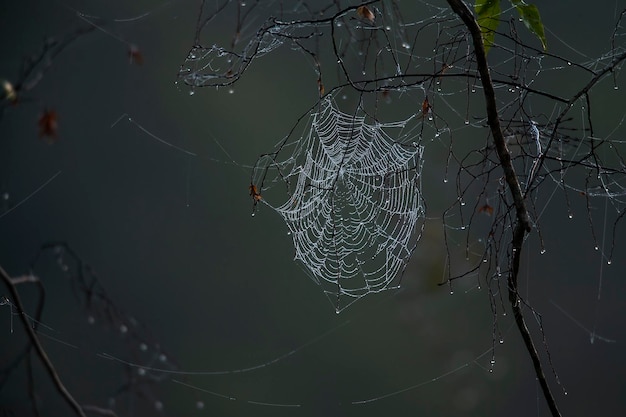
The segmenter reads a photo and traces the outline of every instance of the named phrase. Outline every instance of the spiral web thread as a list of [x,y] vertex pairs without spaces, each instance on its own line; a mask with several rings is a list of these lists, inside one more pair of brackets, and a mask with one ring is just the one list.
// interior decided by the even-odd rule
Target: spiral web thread
[[[367,294],[398,287],[402,274],[419,238],[415,232],[417,223],[424,218],[424,205],[420,189],[420,179],[422,164],[422,149],[403,129],[409,120],[391,124],[368,123],[364,115],[341,112],[332,98],[328,97],[320,102],[319,111],[312,113],[301,140],[280,145],[279,152],[293,146],[293,153],[285,162],[276,163],[276,154],[269,154],[261,158],[255,170],[264,178],[272,168],[278,169],[277,180],[285,181],[289,189],[288,199],[281,205],[273,208],[283,217],[293,238],[296,259],[303,264],[313,280],[320,285],[339,311],[352,303],[339,303],[343,295],[355,300]],[[400,129],[400,135],[395,140],[386,132],[392,129]],[[271,206],[264,197],[263,202]]]

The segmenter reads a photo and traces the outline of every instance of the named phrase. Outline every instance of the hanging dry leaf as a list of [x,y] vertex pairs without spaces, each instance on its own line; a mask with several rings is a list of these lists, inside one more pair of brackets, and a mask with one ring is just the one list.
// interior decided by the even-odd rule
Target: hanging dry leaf
[[359,18],[367,20],[373,24],[375,20],[375,16],[373,12],[366,6],[359,6],[356,11]]
[[478,207],[478,212],[481,213],[483,213],[489,216],[493,215],[494,209],[490,204],[486,203],[484,205],[479,208]]
[[390,103],[391,101],[391,90],[387,89],[383,89],[380,93],[381,98],[385,100],[386,103]]
[[56,111],[52,110],[45,109],[41,115],[38,121],[39,133],[39,137],[43,139],[47,142],[51,144],[57,141],[58,137],[57,133],[58,129],[58,122],[57,115]]
[[422,104],[422,116],[426,116],[430,111],[432,107],[431,106],[429,102],[428,97],[426,96]]
[[439,79],[440,81],[443,75],[450,67],[447,63],[443,63],[441,69],[439,73]]
[[133,64],[142,65],[143,63],[143,56],[142,54],[136,45],[129,45],[128,55],[130,60],[130,63]]
[[325,91],[325,89],[321,79],[321,76],[317,81],[319,94],[321,98],[324,95]]
[[2,99],[6,99],[8,101],[12,103],[16,103],[17,99],[17,94],[13,86],[9,81],[3,79],[2,84]]
[[262,199],[261,195],[258,190],[257,186],[251,183],[249,187],[250,195],[253,199],[255,203],[261,200]]

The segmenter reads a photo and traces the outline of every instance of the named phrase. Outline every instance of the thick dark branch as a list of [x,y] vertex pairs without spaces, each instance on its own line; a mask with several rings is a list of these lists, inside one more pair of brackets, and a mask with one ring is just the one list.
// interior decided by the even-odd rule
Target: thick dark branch
[[521,250],[524,239],[525,231],[519,222],[515,227],[512,243],[513,256],[512,265],[512,270],[508,277],[509,300],[511,304],[517,326],[523,339],[533,363],[536,375],[541,387],[551,412],[554,417],[560,417],[561,415],[556,403],[555,399],[548,384],[538,353],[526,324],[522,308],[517,289],[518,285],[517,279],[519,272],[519,268],[521,256]]
[[513,167],[510,154],[506,146],[506,141],[503,134],[500,123],[496,101],[495,92],[489,69],[483,44],[481,30],[471,11],[467,7],[461,0],[448,0],[449,4],[455,13],[459,15],[471,34],[474,48],[477,65],[480,76],[486,102],[487,120],[490,127],[497,153],[516,208],[518,222],[521,222],[527,231],[531,230],[528,214],[523,195],[517,176]]
[[493,84],[491,78],[485,52],[480,28],[473,14],[462,0],[447,0],[453,11],[459,15],[471,34],[478,69],[481,79],[485,98],[488,121],[502,168],[516,208],[516,218],[517,222],[514,229],[512,243],[512,267],[508,277],[509,300],[513,310],[517,326],[533,362],[536,374],[553,417],[561,417],[555,400],[547,382],[540,359],[525,321],[518,293],[518,278],[522,247],[526,233],[531,230],[528,212],[525,203],[524,197],[508,151],[500,123]]
[[86,415],[80,406],[63,384],[59,376],[42,345],[41,344],[24,311],[23,305],[13,281],[0,265],[0,277],[5,283],[8,288],[21,321],[33,346],[59,393],[76,413],[79,417],[86,417]]

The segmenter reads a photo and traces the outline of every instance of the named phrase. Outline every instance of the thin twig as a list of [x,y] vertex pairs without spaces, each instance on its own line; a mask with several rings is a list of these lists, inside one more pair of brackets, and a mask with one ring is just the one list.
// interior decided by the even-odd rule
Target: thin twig
[[79,417],[86,417],[86,415],[80,406],[63,384],[59,376],[37,336],[33,328],[32,328],[24,311],[22,302],[17,290],[11,278],[0,265],[0,276],[8,288],[21,321],[26,332],[39,357],[47,371],[56,388],[59,393]]

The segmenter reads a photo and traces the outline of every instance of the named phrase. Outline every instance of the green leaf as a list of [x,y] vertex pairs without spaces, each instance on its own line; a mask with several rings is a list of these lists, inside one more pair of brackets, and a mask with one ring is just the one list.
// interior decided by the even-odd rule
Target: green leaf
[[527,28],[538,37],[542,44],[544,50],[547,50],[547,44],[544,29],[538,9],[535,5],[526,4],[523,0],[511,0],[512,5],[517,9],[521,19]]
[[477,0],[474,7],[477,17],[477,21],[481,29],[485,53],[488,53],[490,47],[494,44],[495,32],[499,24],[499,20],[501,12],[500,4],[500,0]]

